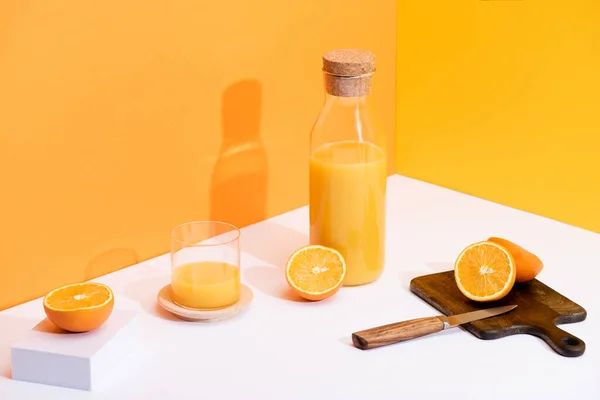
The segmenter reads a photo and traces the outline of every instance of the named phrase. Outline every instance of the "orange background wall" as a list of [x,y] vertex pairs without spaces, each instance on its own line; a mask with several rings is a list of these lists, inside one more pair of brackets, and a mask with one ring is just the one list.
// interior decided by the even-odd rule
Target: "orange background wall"
[[[0,172],[2,192],[0,199],[0,237],[2,260],[0,267],[0,309],[43,295],[58,285],[90,279],[168,251],[169,230],[175,224],[194,219],[224,219],[243,226],[306,204],[307,200],[307,164],[309,131],[323,100],[319,57],[329,49],[343,47],[364,47],[376,53],[378,68],[374,100],[383,128],[388,132],[391,157],[395,144],[395,0],[308,0],[292,2],[270,0],[217,2],[177,1],[121,1],[29,2],[5,0],[0,3]],[[390,171],[394,170],[395,158],[390,157]]]

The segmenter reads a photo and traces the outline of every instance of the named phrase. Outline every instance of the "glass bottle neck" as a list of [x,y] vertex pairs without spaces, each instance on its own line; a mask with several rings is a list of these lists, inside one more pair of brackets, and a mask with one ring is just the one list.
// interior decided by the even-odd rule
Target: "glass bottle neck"
[[325,106],[334,107],[353,108],[357,108],[368,107],[369,103],[370,95],[351,97],[336,96],[325,92]]
[[370,114],[370,100],[371,96],[369,95],[351,97],[337,96],[325,92],[325,102],[322,111],[323,115],[329,115],[330,118],[344,118],[350,120],[354,120],[362,118]]
[[379,145],[377,134],[373,128],[370,103],[371,95],[349,97],[332,95],[326,91],[324,104],[314,125],[311,134],[311,151],[316,149],[325,144],[350,141],[371,142]]

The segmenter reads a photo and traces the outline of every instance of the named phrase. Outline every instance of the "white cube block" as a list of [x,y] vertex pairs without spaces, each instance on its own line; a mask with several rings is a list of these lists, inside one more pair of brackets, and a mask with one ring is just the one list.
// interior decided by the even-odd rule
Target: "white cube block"
[[120,310],[115,309],[108,320],[98,329],[83,333],[68,333],[58,328],[47,319],[39,323],[11,348],[12,379],[24,381],[91,391],[98,386],[135,347],[138,340],[138,329],[135,321],[137,312]]

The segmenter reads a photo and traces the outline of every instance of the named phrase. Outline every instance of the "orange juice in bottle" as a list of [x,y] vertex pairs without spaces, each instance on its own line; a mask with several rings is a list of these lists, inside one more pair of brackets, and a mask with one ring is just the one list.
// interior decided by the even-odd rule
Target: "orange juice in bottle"
[[338,250],[346,259],[347,273],[343,284],[348,286],[365,284],[377,280],[382,273],[385,261],[385,221],[387,162],[385,148],[385,136],[375,131],[371,124],[369,105],[374,69],[374,55],[368,51],[345,49],[330,51],[323,56],[323,65],[325,88],[325,102],[311,133],[311,150],[309,166],[310,196],[310,243],[324,245]]

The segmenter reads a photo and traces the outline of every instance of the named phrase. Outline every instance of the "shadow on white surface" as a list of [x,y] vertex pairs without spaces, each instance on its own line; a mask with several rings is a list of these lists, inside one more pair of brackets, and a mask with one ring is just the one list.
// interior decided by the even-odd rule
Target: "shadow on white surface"
[[242,230],[241,243],[242,251],[275,267],[284,268],[288,259],[294,251],[303,246],[308,245],[309,241],[308,235],[298,231],[275,223],[270,221],[265,221],[258,224],[246,227]]
[[403,287],[410,290],[410,284],[411,280],[417,277],[446,271],[453,270],[454,267],[452,263],[448,262],[427,262],[425,264],[428,270],[429,271],[417,270],[404,270],[400,271],[399,276],[401,282]]
[[270,266],[256,266],[245,269],[243,274],[244,280],[249,283],[258,290],[270,296],[289,301],[300,302],[308,302],[308,301],[294,294],[288,285],[286,281],[284,269],[282,268]]
[[338,339],[339,342],[350,347],[355,348],[355,347],[353,344],[351,334],[348,334]]
[[431,273],[436,273],[449,271],[454,269],[454,264],[451,262],[426,262],[426,265],[429,270],[431,270]]
[[186,322],[178,318],[164,309],[159,305],[157,300],[159,291],[169,282],[170,277],[166,276],[164,277],[158,277],[142,279],[125,287],[123,295],[138,302],[144,312],[149,314],[154,317],[170,321],[183,323]]
[[410,270],[404,270],[399,272],[399,278],[401,282],[402,286],[408,290],[410,290],[410,284],[411,280],[419,276],[426,275],[422,272],[424,271]]
[[56,334],[66,334],[77,335],[77,333],[75,333],[69,332],[57,326],[53,323],[47,318],[45,318],[32,329],[33,330],[41,332]]
[[247,268],[242,267],[244,280],[258,290],[270,296],[289,301],[300,302],[307,302],[304,299],[294,294],[289,287],[285,278],[285,266],[292,253],[298,249],[309,244],[308,235],[298,231],[278,224],[271,221],[265,221],[259,224],[250,226],[242,231],[241,247],[243,252],[263,261],[266,265],[251,266]]
[[0,315],[0,377],[11,378],[11,364],[10,360],[11,346],[18,341],[19,341],[22,336],[33,328],[40,321],[33,319],[16,317],[8,315]]

